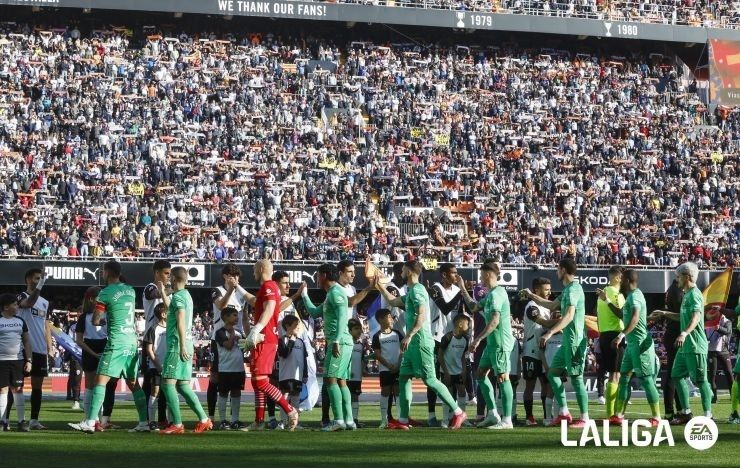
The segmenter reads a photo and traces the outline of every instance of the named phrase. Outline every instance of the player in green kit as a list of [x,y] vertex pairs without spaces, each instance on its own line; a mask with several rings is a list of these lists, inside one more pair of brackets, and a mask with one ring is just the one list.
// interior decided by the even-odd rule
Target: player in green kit
[[139,363],[138,354],[138,338],[135,328],[135,288],[121,282],[121,264],[115,261],[108,261],[103,266],[103,280],[108,284],[98,295],[92,321],[95,326],[101,326],[104,315],[107,322],[108,340],[98,365],[96,381],[89,410],[84,421],[78,424],[69,423],[70,427],[76,430],[89,433],[95,433],[95,424],[105,396],[106,385],[111,378],[123,378],[132,392],[138,414],[139,424],[128,432],[150,432],[146,397],[137,380]]
[[675,269],[679,287],[685,291],[679,314],[659,310],[652,313],[650,319],[667,318],[671,320],[680,322],[681,332],[675,342],[678,351],[671,370],[671,377],[675,383],[679,399],[684,413],[676,415],[671,422],[672,426],[686,424],[693,416],[690,409],[689,390],[685,378],[689,377],[699,388],[704,414],[708,417],[712,418],[711,403],[713,394],[707,375],[708,342],[704,328],[704,299],[702,291],[696,286],[699,270],[697,265],[691,262],[685,262]]
[[[555,326],[543,334],[540,340],[540,346],[544,347],[549,339],[555,334],[562,331],[562,345],[553,358],[548,374],[548,379],[552,387],[554,395],[560,408],[560,414],[554,419],[550,425],[556,427],[561,425],[561,421],[567,421],[571,427],[578,428],[585,427],[588,417],[588,396],[583,378],[588,340],[585,331],[585,296],[581,285],[574,280],[577,270],[575,261],[571,258],[564,258],[558,264],[557,275],[564,285],[564,289],[557,299],[550,301],[533,294],[528,288],[523,291],[525,295],[539,305],[552,311],[561,310],[561,319]],[[581,419],[573,421],[567,406],[565,389],[562,379],[564,375],[570,376],[581,414]]]
[[324,264],[319,267],[317,283],[328,293],[323,304],[315,306],[308,296],[307,288],[303,287],[302,296],[306,309],[312,317],[324,317],[324,330],[327,346],[326,356],[324,365],[325,371],[323,385],[327,386],[331,408],[334,416],[334,422],[321,429],[326,432],[337,431],[347,429],[355,431],[356,427],[352,415],[351,393],[346,383],[350,375],[352,351],[354,343],[348,329],[349,312],[347,295],[342,285],[338,283],[340,273],[334,264]]
[[[478,427],[487,427],[491,429],[513,429],[512,416],[512,404],[514,400],[514,392],[509,376],[511,369],[510,357],[515,344],[511,326],[510,302],[505,288],[497,284],[500,274],[499,266],[494,263],[484,263],[481,269],[481,276],[483,284],[488,288],[488,292],[480,303],[476,303],[467,292],[463,279],[459,278],[459,285],[466,304],[472,314],[482,309],[486,325],[485,329],[470,343],[470,352],[474,353],[476,349],[483,340],[487,340],[486,347],[481,358],[477,375],[478,383],[486,402],[487,412],[486,418],[478,424]],[[503,418],[500,418],[496,410],[494,390],[488,377],[489,370],[494,371],[500,387]]]
[[163,364],[161,389],[172,415],[171,425],[159,434],[181,434],[185,432],[181,418],[178,394],[182,395],[190,408],[195,412],[199,419],[194,429],[194,433],[201,433],[212,429],[213,425],[203,409],[196,395],[190,387],[190,382],[192,375],[192,358],[194,349],[192,339],[193,304],[191,295],[186,289],[188,277],[187,270],[183,267],[176,267],[171,270],[173,292],[170,301],[166,331],[167,347],[167,353]]
[[402,359],[399,371],[400,403],[400,420],[389,423],[389,429],[409,430],[409,417],[412,395],[412,387],[411,378],[415,377],[422,378],[426,386],[435,391],[440,399],[453,410],[454,415],[449,424],[450,429],[459,429],[467,418],[466,413],[461,409],[444,384],[436,378],[434,352],[434,345],[429,318],[429,297],[425,287],[418,282],[424,266],[417,261],[406,261],[403,268],[403,276],[407,285],[407,294],[401,297],[396,297],[387,290],[378,277],[374,278],[374,285],[381,293],[390,307],[405,307],[406,326],[407,334],[401,343]]
[[626,301],[621,308],[608,297],[605,291],[599,291],[599,298],[606,303],[612,312],[623,320],[626,327],[609,343],[604,343],[614,349],[618,348],[622,340],[626,338],[626,350],[619,369],[620,376],[614,413],[609,419],[610,423],[621,424],[624,418],[625,408],[629,393],[629,384],[633,373],[639,378],[645,392],[652,414],[651,422],[654,427],[658,425],[660,420],[659,395],[655,379],[659,370],[657,363],[654,343],[647,327],[647,307],[644,295],[638,287],[638,273],[634,270],[624,270],[621,276],[620,293],[626,297]]

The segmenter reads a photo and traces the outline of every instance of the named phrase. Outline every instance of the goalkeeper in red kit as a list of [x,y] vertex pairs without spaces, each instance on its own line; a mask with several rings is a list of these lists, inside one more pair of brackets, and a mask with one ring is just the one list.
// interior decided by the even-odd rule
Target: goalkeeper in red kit
[[288,430],[293,430],[298,424],[298,411],[290,405],[280,390],[269,382],[269,377],[272,373],[278,346],[277,322],[281,300],[280,290],[276,282],[272,281],[273,267],[269,260],[261,260],[255,264],[254,271],[255,278],[260,282],[261,286],[256,296],[256,301],[254,305],[254,322],[244,342],[244,348],[252,351],[251,371],[252,375],[252,383],[255,393],[255,423],[250,426],[249,430],[262,430],[266,429],[265,418],[265,410],[266,398],[272,399],[288,416]]

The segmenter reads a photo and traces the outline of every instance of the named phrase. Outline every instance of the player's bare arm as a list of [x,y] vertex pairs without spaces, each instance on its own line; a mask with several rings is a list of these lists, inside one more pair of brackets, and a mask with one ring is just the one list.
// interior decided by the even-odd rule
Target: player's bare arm
[[406,337],[402,340],[401,345],[401,350],[402,352],[406,351],[411,340],[422,328],[426,320],[426,316],[428,312],[425,306],[417,306],[417,312],[415,321],[414,325],[411,330],[407,333]]
[[534,301],[538,305],[542,307],[546,308],[552,311],[558,310],[560,307],[560,302],[556,300],[549,300],[541,297],[535,294],[528,288],[523,290],[525,297]]
[[575,315],[575,306],[569,306],[556,325],[541,335],[540,346],[543,348],[549,338],[553,335],[563,330],[567,325],[571,323]]
[[374,289],[374,286],[371,282],[368,286],[350,298],[348,300],[349,307],[355,306],[364,300],[367,295],[370,291]]
[[469,294],[466,287],[464,280],[460,276],[458,280],[458,285],[460,289],[461,294],[466,306],[471,313],[471,314],[481,310],[480,304],[473,299]]
[[22,341],[24,349],[23,349],[25,361],[24,359],[24,372],[30,373],[32,368],[32,352],[33,352],[29,334],[30,333],[26,332],[22,334]]
[[500,311],[493,311],[491,320],[486,326],[480,335],[473,340],[470,345],[470,352],[475,352],[480,343],[490,335],[498,326],[500,322]]
[[596,292],[599,298],[606,303],[612,313],[621,319],[623,317],[622,313],[622,309],[615,304],[607,295],[605,291],[601,289],[596,289]]
[[685,341],[686,336],[692,332],[698,325],[700,323],[703,311],[695,310],[692,315],[691,320],[686,329],[682,331],[675,341],[675,346],[678,348],[682,347]]
[[91,355],[99,358],[100,354],[93,351],[84,340],[84,334],[81,332],[76,332],[75,335],[75,341],[78,346],[84,351]]
[[635,306],[633,314],[630,321],[627,325],[625,329],[612,341],[612,347],[617,348],[625,336],[630,334],[638,324],[640,316],[640,310],[638,306]]
[[390,293],[380,281],[380,277],[376,276],[373,280],[372,284],[383,296],[387,302],[390,307],[397,307],[401,308],[404,307],[404,296],[396,297]]
[[177,325],[177,330],[179,338],[180,346],[180,357],[183,362],[187,362],[190,358],[188,351],[187,353],[186,338],[187,334],[186,333],[185,325],[186,311],[183,309],[178,309],[176,313]]

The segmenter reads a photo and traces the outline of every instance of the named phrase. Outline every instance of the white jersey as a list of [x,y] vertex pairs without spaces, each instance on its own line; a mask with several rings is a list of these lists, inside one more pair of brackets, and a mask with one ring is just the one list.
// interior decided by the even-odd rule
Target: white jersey
[[[163,365],[164,364],[167,351],[166,334],[166,326],[159,325],[159,323],[156,323],[148,328],[143,339],[143,343],[151,343],[153,347],[153,350],[158,362]],[[150,359],[147,359],[149,368],[154,368],[156,367]]]
[[444,335],[440,342],[440,347],[443,351],[444,362],[450,375],[461,375],[463,372],[463,359],[465,358],[469,345],[469,340],[467,335],[458,338],[451,332]]
[[[385,333],[381,330],[374,335],[372,339],[372,350],[380,350],[382,356],[387,362],[398,364],[401,356],[400,345],[404,335],[396,329],[391,329],[389,333]],[[386,366],[379,362],[378,363],[379,372],[390,371]]]
[[83,334],[83,340],[107,340],[107,318],[106,314],[101,315],[100,325],[93,325],[93,313],[90,312],[83,315],[76,325],[76,332],[78,331]]
[[278,375],[279,381],[295,380],[302,381],[306,372],[306,368],[307,346],[303,339],[299,338],[295,339],[292,345],[292,349],[288,350],[290,340],[284,337],[280,337],[280,349],[278,354],[279,358],[279,371]]
[[364,350],[364,346],[362,342],[355,342],[353,345],[350,370],[351,370],[349,381],[361,381],[363,376]]
[[[356,288],[350,284],[341,286],[345,291],[347,295],[348,299],[350,299],[357,294]],[[356,306],[352,306],[348,308],[350,318],[355,318],[356,320],[358,316],[357,314],[357,310]]]
[[429,303],[430,311],[431,330],[435,341],[438,342],[441,340],[445,333],[449,332],[448,327],[448,322],[451,326],[453,322],[452,311],[445,315],[436,304],[435,299],[440,297],[445,303],[449,303],[460,291],[459,287],[455,285],[451,285],[449,289],[443,287],[441,283],[435,283],[431,288],[429,295],[430,299]]
[[142,297],[142,302],[145,316],[145,326],[147,330],[152,326],[157,324],[158,320],[154,313],[154,311],[157,305],[163,302],[163,298],[157,297],[159,293],[157,286],[153,283],[149,283],[145,288]]
[[524,328],[524,339],[522,355],[525,357],[540,360],[540,353],[539,342],[541,337],[545,330],[542,326],[536,323],[535,319],[539,317],[548,321],[551,313],[549,309],[537,305],[534,301],[530,301],[525,308],[523,324]]
[[[24,320],[28,329],[30,341],[33,353],[38,354],[47,354],[48,350],[46,330],[48,317],[49,302],[44,298],[39,296],[34,305],[30,308],[18,308],[16,315]],[[23,291],[18,297],[19,302],[23,301],[31,295]]]
[[[405,316],[405,311],[403,307],[391,307],[390,305],[383,295],[381,295],[381,308],[389,309],[395,321],[393,329],[397,330],[400,334],[405,336],[406,331]],[[393,283],[388,283],[385,288],[395,297],[403,297],[407,292],[407,286],[405,285],[399,287]]]
[[[230,306],[236,308],[239,313],[239,319],[234,328],[244,334],[242,319],[242,312],[247,302],[247,297],[237,289],[231,295],[226,305],[226,307]],[[215,305],[215,300],[226,295],[226,289],[222,286],[212,289],[212,296],[213,304],[212,306],[214,325],[211,338],[213,340],[217,331],[223,327],[223,322],[221,319],[221,310]]]
[[23,359],[22,348],[22,334],[28,332],[27,326],[24,320],[17,316],[7,317],[0,315],[0,361],[14,361]]
[[[218,368],[219,373],[224,372],[245,372],[244,363],[244,353],[240,347],[235,344],[231,349],[227,349],[223,344],[230,339],[227,331],[223,326],[213,335],[218,347],[218,357],[219,361]],[[246,336],[235,327],[234,332],[237,339],[242,339]]]
[[[285,335],[285,331],[282,326],[283,319],[288,315],[292,315],[297,317],[302,320],[304,327],[304,332],[301,338],[311,341],[314,339],[315,333],[315,324],[314,319],[310,316],[305,320],[301,318],[294,305],[295,304],[290,304],[286,309],[280,312],[278,318],[278,336],[281,337]],[[281,303],[288,299],[288,296],[281,296]]]

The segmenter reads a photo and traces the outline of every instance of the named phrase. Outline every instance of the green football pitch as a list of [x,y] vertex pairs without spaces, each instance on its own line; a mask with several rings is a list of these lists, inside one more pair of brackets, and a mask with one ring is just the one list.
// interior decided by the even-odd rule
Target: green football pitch
[[[90,435],[74,432],[66,427],[67,422],[80,422],[82,412],[70,409],[69,401],[44,402],[41,421],[49,427],[49,431],[28,433],[0,432],[0,465],[9,467],[120,466],[143,468],[174,466],[234,466],[237,462],[243,466],[339,466],[386,465],[447,466],[455,465],[562,466],[624,465],[688,467],[699,466],[738,466],[740,462],[740,426],[726,423],[729,407],[726,396],[715,408],[719,430],[719,441],[708,451],[695,451],[684,442],[683,427],[672,428],[676,446],[641,447],[562,447],[559,428],[527,427],[503,432],[472,428],[453,431],[435,428],[415,428],[408,432],[378,430],[378,405],[368,404],[361,407],[360,418],[369,427],[355,432],[323,433],[318,431],[320,410],[303,413],[301,423],[312,429],[290,433],[277,431],[247,433],[214,431],[209,433],[166,436],[155,434],[130,434],[124,429]],[[125,428],[133,427],[137,418],[131,402],[117,402],[113,415],[114,422]],[[637,399],[628,409],[636,417],[645,418],[648,411],[643,399]],[[412,416],[425,421],[426,407],[422,404],[413,406]],[[186,428],[193,429],[193,414],[183,406]],[[253,415],[251,405],[242,405],[242,419],[246,421]],[[593,404],[592,417],[603,418],[603,406]],[[569,439],[578,439],[580,430],[572,430]],[[699,399],[693,399],[693,407],[700,408]],[[612,430],[613,438],[618,439],[618,430]],[[475,413],[474,407],[468,407],[469,413]]]

